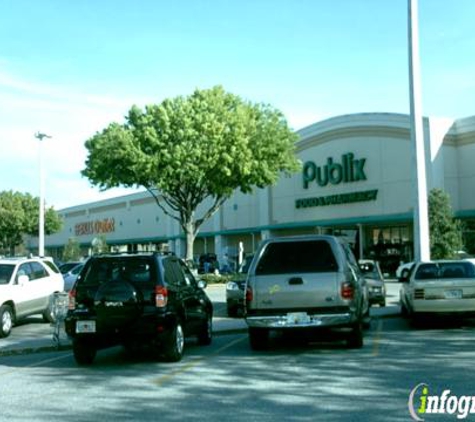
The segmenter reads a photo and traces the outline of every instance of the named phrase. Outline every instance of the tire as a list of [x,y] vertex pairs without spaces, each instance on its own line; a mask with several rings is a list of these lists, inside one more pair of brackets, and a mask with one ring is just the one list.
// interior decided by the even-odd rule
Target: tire
[[207,319],[200,332],[198,335],[198,343],[201,345],[210,345],[212,342],[212,316],[208,315]]
[[[96,314],[97,320],[101,321],[101,325],[105,331],[112,332],[131,325],[143,316],[143,296],[139,288],[137,288],[131,283],[123,279],[119,279],[114,281],[109,281],[101,285],[94,294],[94,307]],[[110,306],[115,304],[119,306]]]
[[9,305],[2,305],[0,308],[0,337],[2,338],[7,337],[10,335],[12,327],[13,327],[14,317],[12,309]]
[[386,305],[386,299],[383,299],[379,304],[380,307],[385,307]]
[[95,347],[88,343],[82,340],[75,339],[73,342],[73,354],[76,361],[78,365],[84,366],[92,364],[95,358],[97,352]]
[[249,340],[251,349],[257,351],[266,350],[268,346],[269,336],[269,330],[267,329],[249,327]]
[[347,339],[347,344],[348,348],[355,349],[357,349],[362,348],[364,343],[363,338],[363,331],[362,324],[363,323],[359,322],[353,326],[351,331]]
[[184,334],[183,329],[180,322],[177,322],[170,333],[165,341],[164,346],[164,357],[165,361],[170,362],[177,362],[181,360],[183,356],[184,348]]
[[46,309],[42,312],[43,321],[47,323],[54,323],[56,320],[53,310],[53,300],[55,299],[51,295],[48,301],[48,305]]

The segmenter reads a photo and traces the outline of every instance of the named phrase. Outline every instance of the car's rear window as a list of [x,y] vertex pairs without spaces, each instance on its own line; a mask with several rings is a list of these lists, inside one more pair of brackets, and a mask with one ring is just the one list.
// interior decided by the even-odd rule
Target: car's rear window
[[256,275],[265,275],[291,273],[306,273],[335,271],[337,268],[337,263],[330,245],[327,241],[321,240],[303,241],[281,242],[269,243],[266,247],[257,265],[256,270]]
[[93,259],[87,268],[81,282],[88,285],[95,285],[117,280],[126,281],[136,284],[148,283],[153,280],[153,269],[152,260],[147,257],[118,258],[107,258]]
[[466,278],[475,278],[475,266],[469,262],[454,262],[452,263],[433,263],[421,264],[418,268],[415,275],[415,280],[445,279]]

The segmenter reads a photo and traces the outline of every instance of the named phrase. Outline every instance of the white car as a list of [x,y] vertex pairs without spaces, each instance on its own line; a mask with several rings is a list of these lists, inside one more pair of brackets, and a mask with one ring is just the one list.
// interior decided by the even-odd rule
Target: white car
[[475,315],[475,265],[467,260],[439,260],[441,261],[419,262],[409,276],[401,278],[400,302],[402,315],[416,318],[423,315],[452,314],[458,316]]
[[53,301],[54,293],[64,291],[64,279],[56,266],[51,260],[44,258],[2,258],[0,262],[0,337],[8,337],[15,322],[30,315],[42,314],[45,321],[53,323]]

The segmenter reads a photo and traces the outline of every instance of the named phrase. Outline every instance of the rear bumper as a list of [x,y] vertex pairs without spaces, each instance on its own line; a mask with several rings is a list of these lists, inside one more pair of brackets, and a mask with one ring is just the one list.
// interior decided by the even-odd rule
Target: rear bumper
[[433,313],[461,315],[475,315],[475,299],[456,299],[452,300],[446,299],[431,300],[427,299],[414,299],[412,305],[412,311],[416,313]]
[[280,329],[295,328],[338,327],[346,326],[350,325],[356,321],[356,318],[354,314],[349,312],[333,314],[317,314],[304,316],[297,313],[291,313],[283,315],[263,316],[252,316],[246,317],[246,322],[249,327],[258,328]]
[[[124,325],[106,324],[102,321],[98,321],[94,315],[88,314],[82,314],[70,313],[65,320],[65,331],[70,338],[88,338],[97,340],[98,342],[115,343],[131,338],[155,339],[169,332],[176,322],[176,317],[171,314],[163,314],[159,315],[155,314],[147,315],[132,321]],[[96,325],[96,331],[88,333],[76,333],[76,325],[78,321],[94,321]]]

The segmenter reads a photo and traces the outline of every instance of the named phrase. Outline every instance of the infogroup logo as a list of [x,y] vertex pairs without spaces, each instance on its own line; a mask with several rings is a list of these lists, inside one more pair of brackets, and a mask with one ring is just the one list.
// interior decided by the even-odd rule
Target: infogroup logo
[[429,395],[429,384],[421,383],[412,389],[409,396],[408,407],[411,417],[416,421],[425,421],[424,417],[429,414],[443,414],[454,415],[458,419],[464,419],[470,414],[475,414],[475,396],[459,396],[451,395],[451,391],[446,389],[439,395]]

